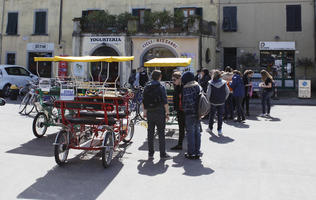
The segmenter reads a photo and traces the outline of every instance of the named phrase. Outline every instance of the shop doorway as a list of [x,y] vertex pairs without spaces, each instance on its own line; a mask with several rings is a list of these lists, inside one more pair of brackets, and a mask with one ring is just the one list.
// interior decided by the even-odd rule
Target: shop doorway
[[264,69],[268,71],[273,77],[276,83],[277,88],[278,87],[285,88],[295,88],[295,51],[287,50],[269,50],[265,51],[260,51],[260,63],[261,69]]
[[[149,49],[144,55],[142,61],[142,65],[143,67],[144,63],[154,58],[163,58],[172,57],[176,57],[176,56],[172,51],[167,48],[161,47],[156,47]],[[170,81],[172,76],[172,74],[176,68],[177,67],[173,67],[163,68],[163,67],[158,70],[161,70],[162,74],[162,81]],[[148,74],[149,74],[156,68],[147,68],[147,70]]]
[[52,62],[35,62],[34,59],[34,57],[52,57],[52,53],[50,52],[29,52],[28,55],[28,68],[33,74],[38,75],[37,72],[37,66],[36,68],[37,63],[38,63],[38,70],[40,77],[51,78],[52,76]]
[[[103,63],[102,66],[102,71],[100,76],[101,66],[101,62],[93,62],[95,63],[91,63],[91,72],[94,81],[104,82],[106,80],[107,76],[107,67],[109,64],[109,77],[107,81],[108,82],[114,82],[118,75],[118,71],[119,63],[115,62],[111,63]],[[119,56],[119,55],[113,48],[105,46],[102,46],[98,48],[92,53],[92,56]],[[91,76],[90,79],[92,79]]]
[[226,66],[230,66],[231,68],[235,70],[236,69],[237,61],[237,48],[224,48],[224,69]]

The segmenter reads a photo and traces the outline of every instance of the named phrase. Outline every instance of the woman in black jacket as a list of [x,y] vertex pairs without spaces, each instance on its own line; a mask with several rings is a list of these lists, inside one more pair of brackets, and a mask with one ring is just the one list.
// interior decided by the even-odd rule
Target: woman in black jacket
[[211,77],[208,69],[203,69],[202,72],[202,77],[199,83],[200,85],[203,89],[204,93],[208,92],[207,91],[208,85],[209,80],[211,80]]

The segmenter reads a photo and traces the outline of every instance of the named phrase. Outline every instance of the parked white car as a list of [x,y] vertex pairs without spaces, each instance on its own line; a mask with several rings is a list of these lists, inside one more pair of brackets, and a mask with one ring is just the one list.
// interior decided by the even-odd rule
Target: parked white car
[[11,85],[13,84],[19,86],[17,87],[22,87],[29,83],[31,81],[36,80],[39,78],[38,77],[25,68],[21,66],[15,65],[0,65],[0,94],[5,97],[9,95],[9,90]]

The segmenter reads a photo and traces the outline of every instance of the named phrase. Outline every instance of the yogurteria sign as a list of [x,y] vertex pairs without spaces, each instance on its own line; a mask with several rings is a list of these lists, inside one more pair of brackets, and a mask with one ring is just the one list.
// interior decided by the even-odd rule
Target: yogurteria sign
[[122,42],[122,38],[120,37],[90,37],[89,40],[90,43],[120,43]]
[[178,46],[178,44],[171,40],[167,39],[161,39],[157,38],[159,39],[152,39],[148,40],[142,44],[142,48],[144,49],[154,44],[163,44],[168,45],[176,49]]

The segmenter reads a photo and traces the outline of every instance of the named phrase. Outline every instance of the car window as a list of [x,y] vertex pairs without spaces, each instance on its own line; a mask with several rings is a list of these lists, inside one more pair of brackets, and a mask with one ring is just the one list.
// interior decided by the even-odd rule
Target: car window
[[30,74],[28,71],[23,68],[20,67],[19,69],[20,71],[20,75],[25,76],[29,76]]
[[8,75],[20,75],[20,72],[19,67],[6,67],[5,69]]

